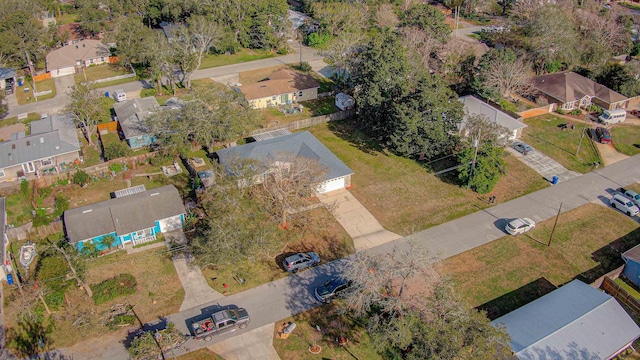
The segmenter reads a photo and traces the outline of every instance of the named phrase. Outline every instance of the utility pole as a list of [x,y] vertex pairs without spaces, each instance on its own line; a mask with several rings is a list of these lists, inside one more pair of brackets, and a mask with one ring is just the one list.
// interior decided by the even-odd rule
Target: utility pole
[[583,128],[579,143],[577,149],[575,156],[578,156],[581,145],[582,142],[585,134],[588,118],[589,115],[588,112],[585,115],[585,119]]
[[474,147],[475,147],[473,160],[471,166],[467,188],[468,190],[470,187],[470,182],[475,168],[478,150],[479,145],[479,141],[481,130],[479,130],[477,136],[474,140]]
[[37,97],[36,95],[37,91],[34,77],[35,75],[35,73],[32,62],[31,62],[29,53],[25,50],[27,61],[31,75],[33,91],[33,95],[34,99],[37,103]]
[[549,247],[551,243],[556,227],[558,220],[562,207],[563,203],[561,201],[560,205],[552,230],[550,236],[547,246]]
[[298,31],[298,33],[300,38],[299,47],[299,58],[300,56],[299,66],[303,65],[302,64],[302,47],[303,37],[301,32],[299,28]]

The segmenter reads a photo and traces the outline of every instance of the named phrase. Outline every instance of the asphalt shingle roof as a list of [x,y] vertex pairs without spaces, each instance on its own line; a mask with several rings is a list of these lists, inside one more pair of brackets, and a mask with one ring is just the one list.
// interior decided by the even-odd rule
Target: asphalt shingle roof
[[316,79],[309,75],[290,70],[284,69],[276,72],[270,75],[268,80],[258,82],[254,84],[244,85],[238,88],[245,96],[246,100],[252,100],[296,92],[300,90],[304,90],[314,88],[318,88],[319,84]]
[[47,70],[50,71],[61,68],[76,66],[77,61],[87,60],[102,57],[106,58],[110,56],[109,48],[99,40],[82,40],[77,43],[65,46],[50,52],[46,55],[46,60]]
[[627,100],[627,97],[589,79],[573,72],[560,72],[536,77],[532,79],[534,87],[540,91],[564,103],[571,102],[581,99],[586,95],[597,98],[604,102],[609,104]]
[[149,97],[129,100],[124,102],[118,102],[114,104],[114,111],[116,115],[126,139],[146,134],[143,120],[151,115],[161,107],[154,96]]
[[607,359],[640,336],[640,329],[614,298],[578,280],[575,280],[552,292],[493,321],[492,325],[504,324],[511,338],[510,346],[520,360],[571,359]]
[[466,114],[473,115],[471,114],[483,115],[487,117],[490,121],[494,121],[499,125],[504,127],[511,131],[527,127],[528,126],[504,112],[471,95],[459,97],[459,101],[463,103]]
[[310,159],[315,159],[319,161],[321,165],[327,168],[326,179],[321,180],[329,180],[353,174],[353,171],[348,167],[308,131],[292,134],[255,142],[216,151],[222,165],[228,166],[229,162],[236,158],[247,159],[255,159],[266,166],[270,166],[273,162],[282,157],[282,153],[290,154],[296,157],[300,156]]
[[68,210],[64,214],[65,229],[70,242],[76,242],[115,232],[120,236],[155,226],[155,221],[186,213],[183,202],[176,188],[172,184],[123,197],[113,199]]

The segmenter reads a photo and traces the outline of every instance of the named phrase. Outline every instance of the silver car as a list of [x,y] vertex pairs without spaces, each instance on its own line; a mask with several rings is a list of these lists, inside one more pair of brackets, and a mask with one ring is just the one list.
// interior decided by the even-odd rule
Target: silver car
[[300,270],[305,268],[314,266],[320,263],[320,259],[319,255],[314,252],[308,252],[306,253],[299,253],[288,257],[284,259],[283,264],[286,271],[290,272],[295,273]]
[[534,152],[533,148],[529,145],[525,143],[520,141],[517,141],[513,143],[513,148],[524,155],[526,155],[530,154]]
[[513,220],[506,225],[505,230],[508,233],[512,235],[516,235],[524,233],[534,228],[535,226],[535,222],[528,218],[519,218]]

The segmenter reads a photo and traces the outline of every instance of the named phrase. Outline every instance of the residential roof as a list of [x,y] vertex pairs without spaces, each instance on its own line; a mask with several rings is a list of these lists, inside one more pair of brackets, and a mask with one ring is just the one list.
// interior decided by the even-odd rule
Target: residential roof
[[109,57],[110,53],[109,48],[99,40],[82,40],[75,44],[68,45],[52,51],[46,55],[47,70],[50,71],[61,68],[76,66],[77,62],[101,57]]
[[114,110],[121,128],[126,139],[147,134],[144,130],[145,128],[143,120],[147,118],[160,108],[160,106],[155,97],[150,97],[134,99],[123,102],[116,102],[114,105]]
[[561,72],[532,78],[533,86],[540,91],[548,95],[565,103],[575,101],[581,99],[586,95],[597,98],[604,102],[609,104],[622,101],[627,100],[627,97],[589,79],[573,72]]
[[167,39],[169,39],[173,38],[177,30],[185,26],[182,24],[176,24],[165,22],[163,22],[159,24],[161,27],[164,34]]
[[296,92],[296,91],[310,89],[319,87],[319,83],[313,76],[286,69],[283,69],[270,75],[268,80],[258,82],[254,84],[244,85],[238,88],[245,96],[247,100],[252,100]]
[[614,298],[578,280],[575,280],[552,292],[493,321],[493,325],[504,324],[511,338],[510,346],[520,360],[566,359],[608,359],[628,345],[640,336],[640,329]]
[[288,10],[288,18],[291,22],[292,26],[292,29],[297,29],[303,25],[307,19],[311,19],[310,17],[300,12],[292,10]]
[[348,167],[308,131],[291,134],[255,142],[216,151],[222,165],[227,167],[231,161],[237,158],[246,159],[254,159],[267,166],[269,166],[280,158],[281,158],[283,153],[287,154],[291,154],[296,157],[302,157],[310,159],[316,159],[323,166],[327,168],[326,180],[331,180],[336,178],[353,174],[353,171]]
[[58,37],[62,37],[65,33],[68,34],[68,41],[75,41],[80,40],[84,38],[82,30],[80,23],[76,22],[71,22],[73,23],[68,23],[60,26],[56,33]]
[[76,208],[65,211],[64,216],[65,229],[70,242],[78,242],[114,232],[119,236],[154,227],[156,221],[186,213],[181,197],[176,188],[172,185],[165,186],[134,194]]
[[486,102],[472,95],[459,97],[459,101],[463,103],[465,112],[465,117],[462,122],[466,121],[467,116],[473,114],[486,116],[489,120],[495,122],[499,125],[504,127],[511,131],[527,127],[528,126],[506,113],[492,106]]
[[622,254],[623,259],[628,260],[628,259],[632,259],[636,261],[636,262],[640,262],[640,245],[637,245]]
[[279,129],[261,133],[259,134],[252,135],[253,139],[257,141],[262,141],[278,137],[292,134],[288,129],[284,128],[283,129]]
[[12,136],[12,140],[0,142],[0,168],[4,168],[40,159],[44,159],[63,154],[80,150],[80,143],[77,136],[77,130],[71,117],[68,115],[54,115],[31,123],[31,133],[28,137],[21,133],[16,136]]
[[15,69],[13,68],[0,68],[0,80],[4,80],[9,79],[16,77],[17,74]]

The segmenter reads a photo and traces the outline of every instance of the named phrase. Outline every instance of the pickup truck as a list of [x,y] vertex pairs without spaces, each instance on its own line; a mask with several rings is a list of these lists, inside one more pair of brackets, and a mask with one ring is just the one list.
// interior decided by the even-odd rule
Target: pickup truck
[[195,339],[200,340],[211,341],[212,336],[235,331],[238,329],[243,329],[247,327],[250,321],[250,318],[245,308],[229,308],[214,313],[201,320],[192,322],[191,325],[191,330]]
[[636,205],[640,207],[640,196],[637,192],[623,188],[619,188],[617,191],[624,196],[629,199]]

